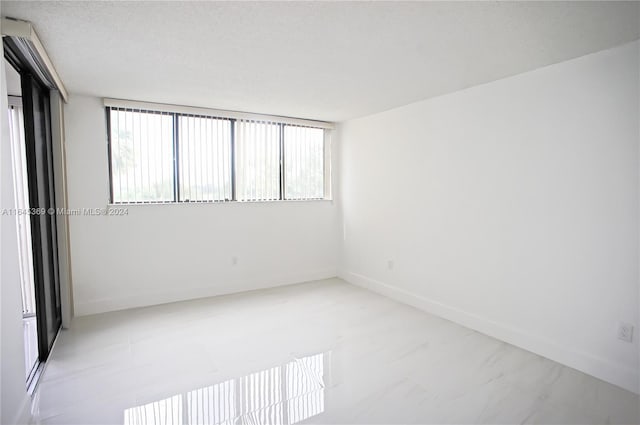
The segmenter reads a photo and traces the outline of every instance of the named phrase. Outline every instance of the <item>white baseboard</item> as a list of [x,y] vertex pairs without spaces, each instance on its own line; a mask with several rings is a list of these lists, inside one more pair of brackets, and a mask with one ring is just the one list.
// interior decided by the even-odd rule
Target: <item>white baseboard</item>
[[331,278],[338,276],[335,267],[321,270],[269,277],[263,277],[238,283],[228,284],[213,284],[205,286],[181,288],[174,289],[167,291],[155,291],[147,293],[115,297],[74,304],[74,310],[75,316],[82,316],[102,313],[133,308],[150,306],[168,303],[230,294],[262,289],[266,289],[281,286]]
[[575,350],[550,340],[533,335],[505,324],[496,322],[474,314],[466,312],[394,286],[351,272],[340,272],[339,277],[348,282],[446,319],[466,327],[511,344],[598,378],[602,380],[638,394],[639,376],[638,372],[630,368],[619,365],[585,352]]

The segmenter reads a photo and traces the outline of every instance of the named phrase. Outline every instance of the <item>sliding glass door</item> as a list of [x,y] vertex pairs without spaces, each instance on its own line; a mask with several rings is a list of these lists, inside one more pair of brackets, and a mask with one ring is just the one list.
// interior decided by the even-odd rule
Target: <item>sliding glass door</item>
[[40,84],[29,72],[21,72],[21,79],[25,128],[26,155],[32,242],[36,306],[38,329],[39,360],[44,362],[47,358],[61,324],[61,302],[59,281],[55,194],[54,189],[53,158],[49,89]]

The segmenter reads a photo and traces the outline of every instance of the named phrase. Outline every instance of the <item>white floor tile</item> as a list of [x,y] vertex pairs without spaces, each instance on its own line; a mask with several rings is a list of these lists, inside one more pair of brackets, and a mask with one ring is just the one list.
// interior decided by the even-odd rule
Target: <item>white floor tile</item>
[[60,335],[34,400],[33,410],[38,424],[118,424],[135,425],[349,423],[637,423],[638,396],[531,353],[335,279],[286,287],[79,318]]

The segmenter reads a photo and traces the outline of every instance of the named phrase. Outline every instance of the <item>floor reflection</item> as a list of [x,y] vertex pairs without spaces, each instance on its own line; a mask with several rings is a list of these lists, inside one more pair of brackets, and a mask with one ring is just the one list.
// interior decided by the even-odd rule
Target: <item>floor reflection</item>
[[126,409],[124,413],[124,425],[230,425],[239,423],[246,424],[294,424],[321,413],[325,410],[324,390],[325,386],[325,370],[331,363],[327,360],[331,353],[321,353],[297,359],[288,363],[238,378],[230,380],[144,405]]

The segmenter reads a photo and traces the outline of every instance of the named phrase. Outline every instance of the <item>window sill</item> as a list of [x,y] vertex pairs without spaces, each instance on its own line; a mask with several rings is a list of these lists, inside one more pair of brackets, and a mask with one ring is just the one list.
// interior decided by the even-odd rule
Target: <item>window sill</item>
[[107,203],[107,208],[137,207],[135,206],[174,205],[227,205],[250,204],[265,204],[288,203],[333,203],[333,199],[303,199],[301,200],[266,200],[244,201],[203,201],[181,202],[175,202],[171,201],[167,202],[139,202],[117,203]]

